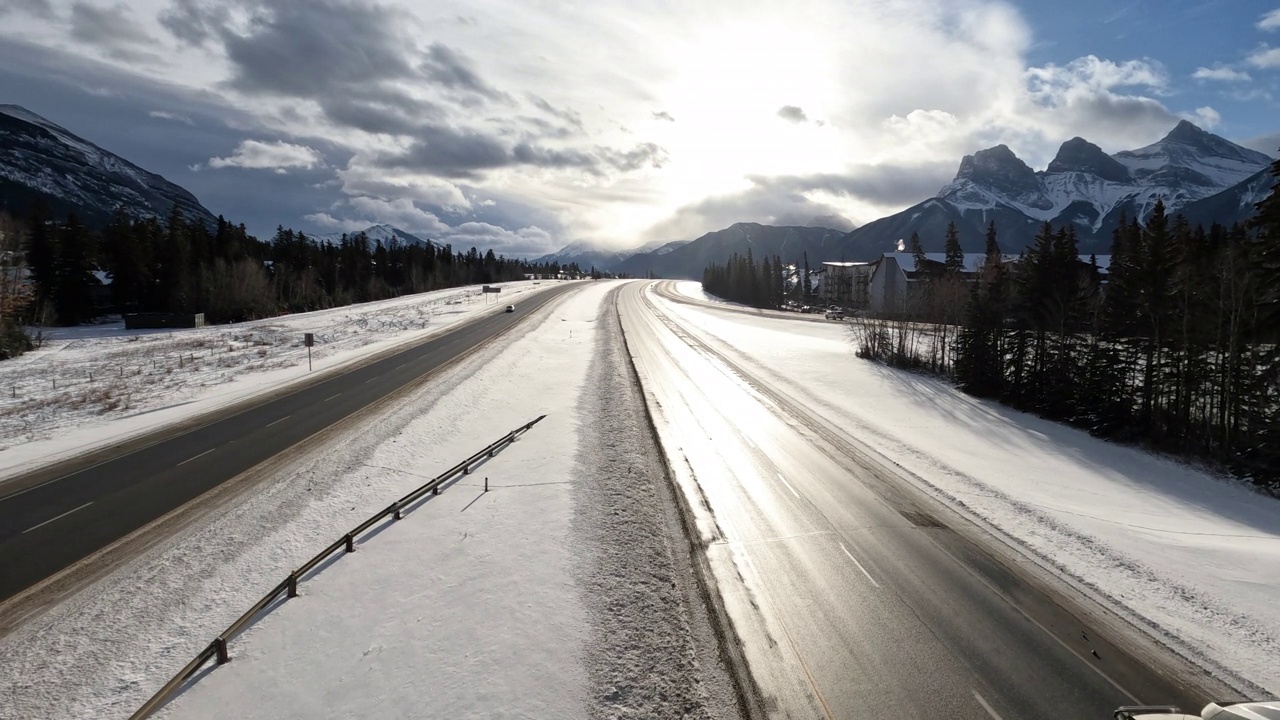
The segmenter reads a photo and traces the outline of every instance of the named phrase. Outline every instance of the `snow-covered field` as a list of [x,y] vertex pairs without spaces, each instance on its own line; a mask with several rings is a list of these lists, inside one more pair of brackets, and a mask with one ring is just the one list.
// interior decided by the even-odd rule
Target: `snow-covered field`
[[312,360],[313,374],[340,368],[402,343],[416,341],[483,312],[500,312],[508,298],[548,287],[552,282],[502,283],[503,293],[486,298],[477,286],[435,291],[393,299],[236,324],[195,329],[127,331],[119,321],[95,326],[31,329],[43,337],[40,349],[0,363],[0,479],[153,429],[305,379],[309,373],[304,333],[315,334]]
[[424,480],[541,413],[548,418],[472,474],[406,515],[405,520],[370,531],[353,555],[341,555],[300,585],[301,597],[278,606],[231,642],[232,663],[210,669],[159,713],[166,718],[394,717],[501,718],[733,718],[737,712],[727,678],[688,587],[692,582],[664,522],[646,433],[634,418],[643,408],[625,373],[625,357],[603,327],[601,308],[613,283],[597,283],[556,302],[519,332],[485,347],[367,421],[343,431],[319,453],[292,459],[235,502],[226,503],[0,641],[0,718],[125,718],[257,598],[319,549]]
[[[1280,694],[1280,540],[1280,503],[1238,484],[1166,458],[1092,438],[1086,433],[960,393],[947,383],[857,359],[849,332],[843,324],[806,323],[718,311],[657,298],[663,308],[708,337],[721,351],[904,470],[921,487],[1004,536],[1047,566],[1172,646],[1209,667],[1223,669],[1272,694]],[[681,294],[697,297],[698,283],[680,285]]]

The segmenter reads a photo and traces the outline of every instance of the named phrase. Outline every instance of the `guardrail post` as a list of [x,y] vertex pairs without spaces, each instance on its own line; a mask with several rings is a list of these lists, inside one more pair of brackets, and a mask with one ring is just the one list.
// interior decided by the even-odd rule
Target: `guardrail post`
[[431,488],[432,491],[432,495],[437,495],[439,494],[439,490],[438,485]]
[[217,664],[220,665],[226,664],[230,659],[228,650],[227,641],[224,637],[219,636],[213,641],[216,649]]
[[463,467],[463,474],[465,475],[469,475],[471,471],[471,469],[469,465]]
[[488,484],[488,479],[486,476],[484,479],[484,492],[486,492],[487,493],[489,489]]
[[401,520],[403,516],[402,515],[402,510],[398,502],[394,507],[394,520]]
[[350,533],[348,533],[344,536],[345,540],[345,547],[347,554],[355,551],[354,543],[354,536]]
[[289,575],[288,579],[287,598],[294,598],[298,597],[297,582],[297,576],[296,571]]

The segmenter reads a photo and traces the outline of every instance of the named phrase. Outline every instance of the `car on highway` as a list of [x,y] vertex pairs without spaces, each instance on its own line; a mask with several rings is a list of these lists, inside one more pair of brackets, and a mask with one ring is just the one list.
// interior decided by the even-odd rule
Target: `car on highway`
[[513,313],[515,310],[515,306],[512,304],[510,304],[505,307],[505,312],[509,313]]
[[1128,706],[1117,709],[1113,715],[1115,720],[1265,720],[1280,719],[1280,701],[1261,701],[1263,702],[1210,703],[1197,715],[1184,714],[1179,708],[1172,706]]
[[844,316],[844,311],[841,309],[828,309],[825,313],[825,318],[831,320],[843,320]]

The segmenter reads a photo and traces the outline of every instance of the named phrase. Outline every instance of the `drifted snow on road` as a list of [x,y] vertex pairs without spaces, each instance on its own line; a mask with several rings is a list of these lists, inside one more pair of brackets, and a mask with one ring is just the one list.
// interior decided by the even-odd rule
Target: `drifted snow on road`
[[[476,471],[395,522],[371,531],[353,555],[341,555],[300,585],[301,597],[278,606],[230,643],[232,663],[209,669],[158,715],[167,718],[391,717],[505,718],[601,718],[733,717],[736,708],[699,607],[691,606],[688,571],[677,562],[680,538],[669,536],[660,495],[646,488],[659,480],[630,419],[641,411],[628,402],[620,362],[600,318],[611,284],[598,283],[560,300],[515,333],[487,347],[390,406],[385,413],[351,428],[320,452],[285,463],[249,492],[215,507],[170,538],[0,640],[0,715],[33,720],[74,717],[125,718],[237,616],[295,567],[387,503],[513,428],[545,412],[547,419]],[[583,414],[598,408],[616,414],[601,421]]]
[[[1234,482],[1161,456],[1094,438],[1081,431],[964,394],[946,382],[857,359],[845,324],[805,322],[673,302],[654,294],[654,301],[753,376],[798,401],[853,440],[881,455],[910,481],[974,519],[1163,642],[1251,695],[1280,693],[1280,502]],[[677,291],[695,301],[703,298],[700,283],[679,283]]]
[[[486,297],[476,285],[229,325],[174,330],[124,330],[122,322],[66,328],[30,329],[41,337],[41,348],[0,364],[0,477],[12,475],[173,423],[307,379],[308,375],[338,369],[403,343],[422,340],[481,313],[499,312],[505,299],[549,287],[552,283],[521,282],[503,283],[503,294]],[[303,337],[308,331],[315,335],[310,371]]]

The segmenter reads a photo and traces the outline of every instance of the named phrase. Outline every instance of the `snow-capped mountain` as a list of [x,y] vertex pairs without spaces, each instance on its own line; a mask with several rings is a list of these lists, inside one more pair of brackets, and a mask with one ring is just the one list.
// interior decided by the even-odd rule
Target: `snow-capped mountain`
[[607,271],[635,253],[637,251],[618,251],[598,246],[586,241],[575,241],[554,252],[535,259],[535,263],[555,263],[561,265],[577,264],[580,269],[587,270],[594,268]]
[[[1108,155],[1097,146],[1078,136],[1064,143],[1044,171],[1034,171],[1003,144],[965,157],[954,180],[942,189],[937,197],[862,227],[846,236],[846,244],[851,253],[870,258],[893,248],[897,240],[918,232],[926,249],[941,249],[946,223],[956,222],[965,250],[981,250],[987,224],[994,219],[1004,248],[1016,251],[1028,243],[1045,220],[1057,227],[1071,223],[1076,229],[1083,251],[1102,251],[1109,246],[1111,233],[1122,217],[1145,220],[1158,200],[1163,200],[1170,215],[1204,200],[1200,208],[1215,207],[1223,203],[1207,203],[1208,199],[1254,180],[1253,191],[1241,190],[1238,195],[1254,197],[1264,184],[1271,158],[1207,132],[1183,120],[1161,140],[1145,147]],[[1230,222],[1229,218],[1209,218],[1205,221]]]
[[435,245],[439,247],[439,243],[422,239],[402,229],[386,224],[376,224],[359,231],[331,233],[311,236],[317,243],[322,243],[326,240],[334,244],[338,243],[344,234],[350,238],[363,233],[371,244],[381,241],[385,247],[394,239],[402,245]]
[[725,264],[734,253],[746,256],[749,250],[757,261],[777,255],[790,264],[800,262],[807,252],[812,267],[819,267],[822,260],[840,259],[839,241],[844,237],[844,231],[820,227],[762,225],[757,223],[737,223],[727,228],[708,233],[694,240],[672,248],[673,243],[668,243],[651,252],[635,254],[612,268],[614,272],[624,273],[632,277],[645,277],[651,273],[659,277],[700,279],[705,268],[712,263]]
[[107,223],[119,207],[134,218],[154,217],[167,218],[175,204],[188,219],[197,218],[212,226],[217,220],[190,192],[156,174],[148,172],[20,106],[0,104],[0,206],[20,215],[26,215],[37,198],[42,199],[56,217],[75,211],[88,226],[101,226]]

